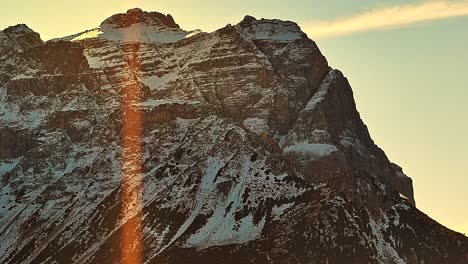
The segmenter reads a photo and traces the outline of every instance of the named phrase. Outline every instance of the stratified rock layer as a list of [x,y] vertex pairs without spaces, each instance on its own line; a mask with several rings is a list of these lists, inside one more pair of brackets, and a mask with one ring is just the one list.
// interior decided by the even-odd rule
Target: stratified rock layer
[[[43,43],[38,35],[23,24],[0,31],[0,263],[119,263],[122,230],[132,218],[140,218],[143,224],[143,260],[149,263],[467,263],[468,239],[440,225],[415,208],[411,179],[375,145],[357,111],[350,85],[341,72],[330,68],[317,46],[293,22],[247,17],[235,26],[228,26],[211,33],[181,30],[170,15],[133,9],[105,20],[98,28],[58,40]],[[142,138],[130,138],[143,146],[141,175],[134,175],[142,187],[141,212],[122,214],[122,175],[128,164],[123,158],[125,134],[121,134],[123,123],[143,128]],[[136,107],[143,117],[137,121],[124,119],[123,104]]]

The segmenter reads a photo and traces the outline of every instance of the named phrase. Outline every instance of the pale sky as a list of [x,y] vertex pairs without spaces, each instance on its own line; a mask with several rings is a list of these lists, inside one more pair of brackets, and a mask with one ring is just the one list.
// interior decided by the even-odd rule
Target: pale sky
[[43,39],[61,37],[96,27],[107,17],[134,7],[171,14],[182,28],[209,31],[239,22],[247,14],[260,18],[280,18],[297,22],[311,38],[315,40],[332,67],[342,70],[352,85],[358,109],[374,140],[386,153],[392,161],[402,166],[406,174],[413,178],[417,205],[423,212],[449,228],[468,234],[468,14],[468,0],[459,1],[357,0],[330,0],[326,1],[310,0],[281,0],[239,0],[235,1],[205,0],[192,1],[182,0],[98,0],[65,1],[61,0],[17,0],[0,2],[0,29],[23,22],[42,35]]

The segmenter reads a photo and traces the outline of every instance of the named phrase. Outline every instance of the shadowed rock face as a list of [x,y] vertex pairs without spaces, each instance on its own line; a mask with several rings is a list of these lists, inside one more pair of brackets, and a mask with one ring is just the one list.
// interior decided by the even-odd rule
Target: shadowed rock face
[[[104,32],[89,31],[59,40],[43,43],[37,34],[22,24],[0,32],[0,237],[0,263],[119,263],[123,230],[134,217],[142,220],[142,257],[149,263],[467,263],[468,239],[440,225],[415,208],[411,179],[375,145],[357,110],[350,85],[341,72],[330,68],[317,46],[294,22],[247,17],[235,26],[228,26],[211,33],[182,31],[169,15],[135,9],[108,18],[100,27],[110,26],[128,34],[128,28],[144,29],[141,40]],[[122,174],[128,165],[123,159],[125,134],[121,134],[123,125],[129,123],[142,128],[142,137],[132,139],[140,142],[143,148],[140,180],[142,185],[141,212],[130,216],[122,214]],[[122,104],[131,104],[143,115],[137,122],[122,113]]]
[[2,37],[1,35],[3,49],[8,46],[5,42],[10,42],[10,45],[14,45],[18,48],[26,48],[42,44],[43,42],[40,37],[40,35],[32,30],[27,26],[23,24],[18,24],[20,25],[12,26],[7,28],[2,31]]

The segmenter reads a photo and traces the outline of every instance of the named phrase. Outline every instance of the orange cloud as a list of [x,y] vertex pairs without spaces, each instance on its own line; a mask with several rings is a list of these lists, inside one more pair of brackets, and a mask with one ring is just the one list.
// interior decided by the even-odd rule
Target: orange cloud
[[304,31],[312,38],[327,38],[351,34],[361,32],[372,31],[406,26],[426,21],[464,16],[468,15],[468,0],[461,1],[434,1],[417,4],[392,6],[373,10],[350,17],[331,21],[306,22],[301,25]]

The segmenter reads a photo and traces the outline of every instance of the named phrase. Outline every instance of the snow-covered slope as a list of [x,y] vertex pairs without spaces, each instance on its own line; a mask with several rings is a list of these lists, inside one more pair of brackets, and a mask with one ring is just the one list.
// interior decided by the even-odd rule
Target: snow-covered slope
[[116,42],[128,42],[163,43],[173,43],[190,36],[201,33],[201,30],[186,31],[179,28],[170,15],[167,16],[157,12],[145,12],[140,9],[131,9],[125,14],[117,14],[107,19],[97,28],[70,36],[54,40],[82,41],[88,39],[98,39]]
[[[181,30],[170,15],[133,9],[106,19],[98,28],[58,40],[43,43],[37,33],[22,25],[0,31],[0,240],[0,263],[120,263],[123,231],[128,229],[135,218],[141,220],[142,244],[141,256],[148,263],[467,263],[468,238],[436,223],[415,207],[411,179],[374,144],[356,109],[351,88],[342,72],[330,68],[317,46],[293,22],[247,17],[235,26],[229,25],[211,33],[193,32]],[[127,209],[122,198],[126,192],[139,194],[139,205]],[[124,180],[127,171],[137,171],[137,176]],[[129,142],[142,147],[139,156]]]

